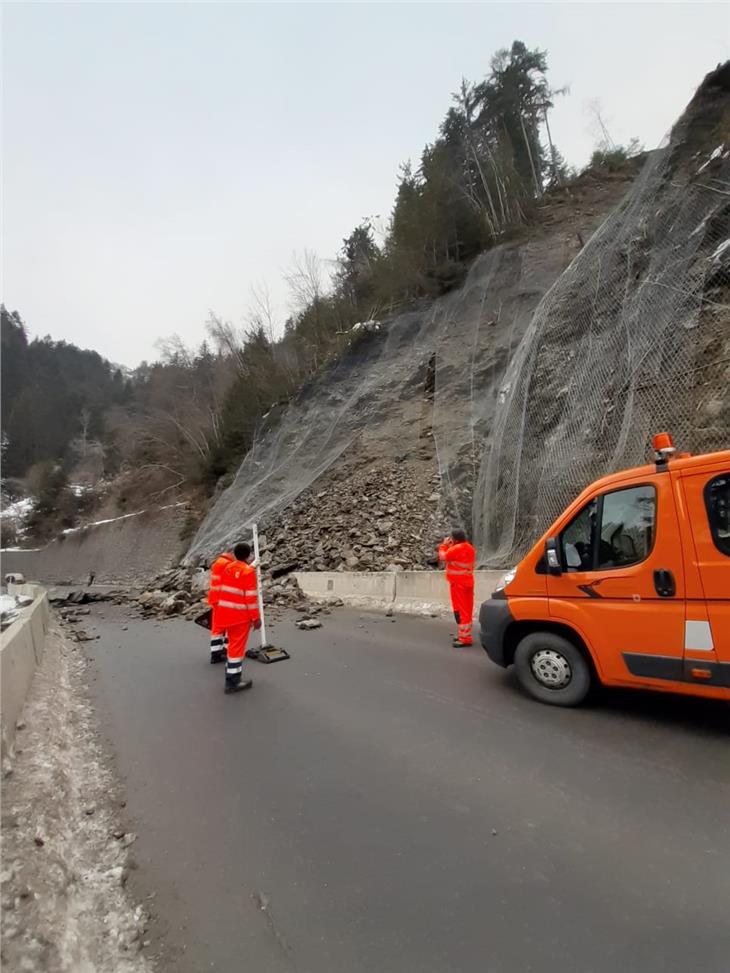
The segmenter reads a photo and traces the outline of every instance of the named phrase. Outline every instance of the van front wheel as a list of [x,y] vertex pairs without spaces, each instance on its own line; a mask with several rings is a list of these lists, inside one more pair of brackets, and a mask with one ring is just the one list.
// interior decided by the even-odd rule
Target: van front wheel
[[552,632],[533,632],[522,639],[516,647],[514,663],[518,679],[523,688],[539,701],[556,705],[575,706],[584,700],[590,689],[592,679],[590,667],[578,648],[566,639]]

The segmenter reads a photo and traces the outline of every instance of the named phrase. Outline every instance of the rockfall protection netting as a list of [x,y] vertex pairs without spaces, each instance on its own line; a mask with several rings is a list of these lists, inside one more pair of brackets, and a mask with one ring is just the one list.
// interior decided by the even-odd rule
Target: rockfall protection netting
[[605,472],[646,463],[651,434],[668,429],[682,449],[703,452],[730,448],[730,143],[693,158],[694,173],[683,172],[670,145],[654,154],[627,199],[602,227],[542,301],[506,375],[489,449],[477,476],[474,493],[475,530],[478,546],[490,563],[506,563],[519,557],[581,488]]
[[361,333],[340,361],[265,430],[243,462],[232,485],[217,500],[191,546],[187,560],[214,555],[254,522],[265,525],[336,463],[355,463],[383,457],[405,462],[433,446],[440,473],[443,523],[461,522],[473,535],[481,565],[500,566],[515,562],[581,488],[603,473],[646,462],[652,433],[668,429],[682,448],[702,452],[730,446],[730,135],[715,137],[728,116],[726,91],[698,136],[685,115],[668,145],[653,154],[626,197],[581,250],[581,244],[600,219],[591,209],[522,245],[500,246],[476,261],[463,288],[424,311],[415,311],[382,323],[378,333]]
[[458,519],[470,525],[473,478],[484,450],[483,433],[493,416],[496,394],[511,356],[525,330],[538,301],[568,263],[571,254],[548,238],[533,246],[497,248],[476,262],[464,287],[425,311],[408,313],[382,323],[379,332],[360,335],[349,350],[263,433],[245,458],[231,486],[217,500],[193,542],[186,560],[209,557],[243,533],[253,521],[264,526],[336,463],[423,461],[437,453],[442,479],[444,524]]

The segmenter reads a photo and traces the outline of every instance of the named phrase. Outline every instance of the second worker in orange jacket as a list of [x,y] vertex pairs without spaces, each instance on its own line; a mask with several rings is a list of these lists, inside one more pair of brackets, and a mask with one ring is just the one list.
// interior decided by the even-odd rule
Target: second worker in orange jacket
[[474,604],[474,584],[475,548],[469,543],[463,530],[458,529],[453,531],[450,537],[444,539],[438,550],[439,562],[444,563],[446,576],[449,585],[452,608],[458,627],[458,636],[452,641],[454,646],[472,646],[472,623]]

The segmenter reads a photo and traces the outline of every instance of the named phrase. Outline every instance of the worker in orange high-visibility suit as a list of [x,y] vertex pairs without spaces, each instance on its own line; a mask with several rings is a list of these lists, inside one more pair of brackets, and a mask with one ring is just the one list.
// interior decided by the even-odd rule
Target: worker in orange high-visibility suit
[[217,608],[217,619],[227,635],[227,657],[225,687],[225,693],[234,693],[250,687],[253,680],[242,680],[242,674],[246,644],[251,627],[258,629],[262,626],[258,604],[256,570],[251,563],[253,557],[250,546],[246,543],[239,543],[233,548],[234,559],[223,569]]
[[225,632],[218,620],[217,606],[220,596],[220,588],[222,581],[222,574],[224,570],[234,559],[233,554],[229,552],[223,552],[212,564],[210,570],[210,581],[208,595],[208,603],[211,607],[211,614],[210,663],[214,664],[224,661],[226,653],[226,641]]
[[467,540],[465,532],[459,529],[453,531],[450,537],[446,537],[438,549],[438,558],[445,566],[446,577],[450,588],[451,603],[459,633],[452,643],[455,647],[472,645],[472,623],[474,604],[474,583],[475,549]]

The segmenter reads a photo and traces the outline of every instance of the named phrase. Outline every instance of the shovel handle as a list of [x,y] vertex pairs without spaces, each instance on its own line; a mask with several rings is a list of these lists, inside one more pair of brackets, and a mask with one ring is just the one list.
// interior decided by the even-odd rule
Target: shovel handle
[[260,637],[260,645],[263,649],[267,644],[265,620],[264,613],[260,564],[259,538],[257,524],[253,524],[252,530],[253,536],[254,555],[258,566],[256,568],[257,590],[257,596],[259,612],[261,620]]

